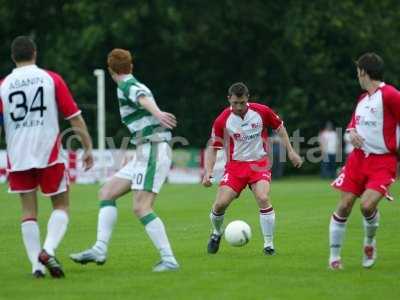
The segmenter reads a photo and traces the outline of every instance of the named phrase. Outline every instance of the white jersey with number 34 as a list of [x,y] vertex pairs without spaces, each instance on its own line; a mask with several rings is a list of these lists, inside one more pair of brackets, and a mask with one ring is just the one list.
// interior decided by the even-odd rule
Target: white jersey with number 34
[[13,70],[0,84],[0,112],[3,116],[7,147],[8,165],[9,172],[28,170],[34,168],[43,168],[63,161],[61,154],[61,146],[58,119],[58,112],[60,112],[66,120],[81,114],[67,86],[61,76],[53,72],[41,69],[35,65],[27,65]]

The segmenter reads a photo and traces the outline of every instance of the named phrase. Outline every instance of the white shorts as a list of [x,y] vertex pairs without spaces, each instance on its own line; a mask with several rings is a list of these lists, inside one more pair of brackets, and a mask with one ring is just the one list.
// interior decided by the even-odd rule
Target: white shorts
[[172,151],[168,143],[164,142],[152,143],[145,143],[138,146],[137,145],[135,157],[126,165],[114,175],[119,178],[131,180],[132,184],[132,190],[140,190],[157,193],[159,192],[167,176],[171,166]]

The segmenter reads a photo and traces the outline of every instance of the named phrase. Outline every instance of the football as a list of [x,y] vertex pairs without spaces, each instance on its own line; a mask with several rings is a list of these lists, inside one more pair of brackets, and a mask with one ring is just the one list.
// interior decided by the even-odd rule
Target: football
[[226,228],[225,231],[224,236],[225,234],[225,240],[231,245],[237,247],[243,246],[249,242],[251,237],[251,229],[249,225],[245,222],[240,220],[236,220],[229,223]]

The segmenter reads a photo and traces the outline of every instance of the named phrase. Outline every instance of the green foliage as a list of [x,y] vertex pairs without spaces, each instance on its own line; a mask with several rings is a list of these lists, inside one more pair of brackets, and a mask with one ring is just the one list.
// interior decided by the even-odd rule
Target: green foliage
[[[359,88],[356,79],[353,61],[365,51],[375,51],[382,55],[387,65],[387,82],[399,84],[400,65],[396,63],[400,45],[397,41],[400,25],[398,21],[399,1],[393,0],[371,1],[334,0],[276,2],[268,0],[180,1],[143,0],[133,1],[122,0],[110,1],[20,1],[3,1],[0,7],[0,34],[3,44],[0,50],[1,57],[9,57],[9,43],[18,34],[32,34],[39,45],[39,65],[56,70],[64,76],[84,112],[92,134],[96,136],[95,79],[92,73],[94,68],[106,68],[106,55],[114,47],[128,48],[135,54],[135,75],[153,90],[161,108],[177,115],[180,124],[174,134],[188,138],[192,146],[203,147],[208,138],[212,121],[226,105],[226,90],[233,81],[246,81],[257,100],[271,106],[283,116],[290,132],[298,128],[307,138],[315,135],[326,120],[333,120],[337,126],[345,126],[351,114]],[[107,135],[121,137],[127,134],[119,119],[114,83],[107,78]],[[11,60],[5,59],[0,62],[0,76],[5,76],[12,68]]]

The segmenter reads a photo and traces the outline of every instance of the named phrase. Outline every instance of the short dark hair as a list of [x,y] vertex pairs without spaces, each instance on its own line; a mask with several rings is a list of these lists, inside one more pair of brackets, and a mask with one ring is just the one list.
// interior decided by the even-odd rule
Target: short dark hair
[[20,62],[29,61],[33,59],[34,58],[34,54],[36,50],[36,45],[35,43],[30,37],[26,36],[17,36],[13,41],[11,45],[11,53],[12,59],[16,62]]
[[231,85],[228,90],[228,96],[230,96],[234,95],[238,97],[247,96],[248,98],[249,94],[249,90],[247,86],[242,82],[238,82]]
[[371,52],[363,54],[356,62],[356,66],[361,70],[364,70],[369,76],[372,80],[383,80],[384,70],[384,62],[382,58],[378,55],[375,53]]

